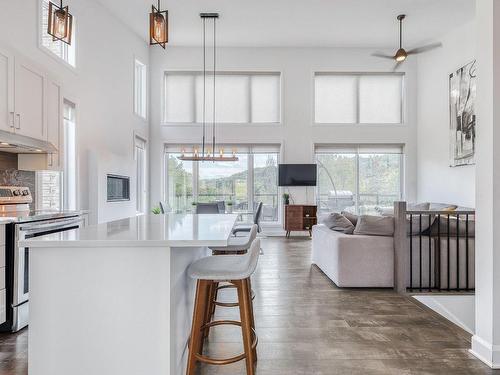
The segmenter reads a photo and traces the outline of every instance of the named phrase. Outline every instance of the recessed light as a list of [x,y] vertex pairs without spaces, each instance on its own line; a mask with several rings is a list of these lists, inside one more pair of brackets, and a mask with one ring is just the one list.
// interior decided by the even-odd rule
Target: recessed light
[[0,145],[6,146],[10,146],[10,144],[5,142],[0,142]]
[[37,152],[42,152],[42,150],[38,149],[34,150]]

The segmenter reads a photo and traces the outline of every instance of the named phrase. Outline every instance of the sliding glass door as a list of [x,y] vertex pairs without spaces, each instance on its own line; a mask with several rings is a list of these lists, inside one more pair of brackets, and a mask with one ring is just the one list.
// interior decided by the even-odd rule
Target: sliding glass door
[[255,146],[243,145],[233,146],[227,145],[223,148],[230,150],[234,148],[238,150],[237,156],[240,159],[236,162],[188,162],[179,160],[180,151],[183,147],[179,145],[166,145],[165,162],[166,173],[165,190],[166,200],[174,212],[193,212],[197,202],[203,203],[225,201],[227,210],[239,213],[244,213],[242,220],[251,220],[251,215],[259,202],[263,203],[261,222],[279,222],[280,202],[278,188],[279,145],[267,146]]
[[381,145],[369,146],[365,145],[359,146],[343,146],[323,145],[316,147],[316,157],[318,168],[317,202],[320,212],[334,212],[347,211],[362,214],[376,214],[393,207],[393,202],[402,198],[403,184],[403,169],[404,159],[401,146],[391,146]]

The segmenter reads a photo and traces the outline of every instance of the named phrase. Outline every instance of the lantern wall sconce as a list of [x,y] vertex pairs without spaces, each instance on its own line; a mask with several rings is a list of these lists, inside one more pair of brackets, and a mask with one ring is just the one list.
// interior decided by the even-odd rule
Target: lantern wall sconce
[[71,46],[72,36],[73,16],[69,12],[68,6],[63,7],[62,0],[61,0],[59,6],[53,2],[49,1],[48,13],[48,26],[47,33],[53,37],[53,41],[61,41]]
[[164,50],[168,41],[168,10],[161,10],[160,4],[160,0],[158,0],[158,9],[152,4],[152,11],[150,14],[150,45],[160,45]]

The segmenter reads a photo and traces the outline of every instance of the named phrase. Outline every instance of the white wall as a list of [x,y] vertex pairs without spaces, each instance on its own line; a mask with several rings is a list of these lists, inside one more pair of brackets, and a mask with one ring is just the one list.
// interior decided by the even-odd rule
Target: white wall
[[418,97],[417,186],[418,200],[451,203],[469,207],[475,207],[475,165],[450,168],[449,159],[450,129],[449,122],[449,75],[475,58],[475,22],[471,21],[452,31],[439,40],[443,43],[443,47],[418,56]]
[[[407,86],[407,125],[353,125],[337,126],[313,125],[313,72],[319,71],[374,72],[392,70],[392,63],[385,60],[371,57],[372,50],[365,49],[325,48],[220,48],[218,52],[218,69],[230,71],[280,71],[282,75],[282,125],[220,125],[219,141],[223,143],[282,143],[282,163],[312,163],[314,156],[313,149],[314,143],[397,143],[406,145],[406,197],[411,200],[416,199],[416,163],[416,77],[415,60],[409,60],[404,66],[407,72],[406,82]],[[151,50],[151,125],[150,129],[151,149],[151,203],[162,199],[162,157],[164,143],[199,143],[201,131],[198,126],[161,126],[161,96],[164,70],[201,70],[202,57],[201,48],[171,47],[166,52],[158,50]],[[291,191],[296,203],[303,203],[306,199],[305,188],[296,188]],[[314,193],[311,187],[307,197],[309,202],[314,202]]]
[[[78,182],[80,207],[84,209],[89,208],[88,190],[97,182],[88,180],[88,163],[87,156],[89,151],[107,150],[128,160],[133,160],[133,141],[134,131],[144,136],[148,135],[148,123],[133,114],[133,64],[135,55],[146,64],[149,60],[149,49],[146,43],[98,3],[93,0],[80,1],[74,0],[65,1],[75,18],[76,24],[77,67],[76,72],[68,68],[43,51],[38,46],[38,16],[39,0],[8,1],[0,0],[0,45],[12,49],[34,61],[42,68],[58,79],[63,85],[64,95],[77,105],[77,140],[79,167]],[[123,216],[128,215],[124,209]]]
[[475,330],[475,295],[426,295],[425,294],[412,296],[414,298],[471,334],[474,334]]

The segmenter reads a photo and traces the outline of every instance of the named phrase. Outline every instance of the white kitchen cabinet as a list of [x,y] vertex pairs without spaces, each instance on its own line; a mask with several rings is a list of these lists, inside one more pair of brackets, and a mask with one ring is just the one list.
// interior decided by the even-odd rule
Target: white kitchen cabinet
[[61,144],[63,113],[63,102],[61,85],[56,82],[49,79],[47,86],[47,141],[53,144],[60,152],[46,155],[47,159],[47,166],[49,170],[61,170]]
[[14,56],[8,52],[0,49],[0,130],[14,131],[14,106],[13,102],[14,82]]
[[45,126],[45,111],[46,107],[45,102],[45,77],[44,73],[35,68],[23,59],[16,56],[15,63],[14,97],[15,109],[15,132],[19,134],[38,139],[46,139]]

